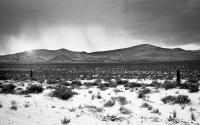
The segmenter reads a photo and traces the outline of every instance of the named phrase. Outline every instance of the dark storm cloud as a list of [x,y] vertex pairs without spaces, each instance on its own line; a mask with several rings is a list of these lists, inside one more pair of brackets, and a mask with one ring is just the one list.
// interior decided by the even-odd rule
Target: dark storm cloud
[[[199,40],[200,40],[200,0],[0,0],[0,32],[1,52],[5,51],[10,46],[6,43],[10,36],[17,36],[22,34],[26,34],[30,37],[38,37],[46,28],[67,25],[85,26],[92,25],[100,25],[104,27],[108,30],[122,30],[128,33],[132,39],[143,39],[150,42],[149,43],[158,41],[162,42],[167,45],[182,45],[190,43],[200,44]],[[96,43],[92,43],[87,37],[87,41],[94,47]],[[5,48],[2,51],[2,46]]]
[[130,29],[134,33],[140,35],[138,36],[143,36],[143,38],[155,40],[158,39],[169,44],[180,44],[195,43],[200,44],[199,39],[200,41],[199,33],[200,35],[200,1],[198,0],[139,0],[135,1],[129,0],[126,4],[126,8],[125,13],[127,14],[126,17],[129,17],[129,21],[128,25]]

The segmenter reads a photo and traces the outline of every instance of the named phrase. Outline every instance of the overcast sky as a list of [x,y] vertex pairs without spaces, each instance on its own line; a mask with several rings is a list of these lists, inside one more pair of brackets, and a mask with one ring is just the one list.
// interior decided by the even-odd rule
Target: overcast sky
[[88,52],[114,49],[128,47],[144,43],[151,44],[163,47],[180,47],[186,49],[200,49],[200,0],[0,0],[0,53],[1,55],[35,49],[57,49],[64,48],[76,51],[86,51]]

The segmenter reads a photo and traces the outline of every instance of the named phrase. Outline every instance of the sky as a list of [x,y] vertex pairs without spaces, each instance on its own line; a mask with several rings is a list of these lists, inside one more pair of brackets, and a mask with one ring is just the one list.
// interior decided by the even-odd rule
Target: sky
[[0,55],[8,54],[36,49],[48,49],[53,50],[63,48],[75,51],[83,51],[90,52],[108,50],[129,47],[141,44],[150,44],[162,47],[172,48],[176,48],[178,47],[189,50],[193,50],[200,49],[200,0],[0,0]]

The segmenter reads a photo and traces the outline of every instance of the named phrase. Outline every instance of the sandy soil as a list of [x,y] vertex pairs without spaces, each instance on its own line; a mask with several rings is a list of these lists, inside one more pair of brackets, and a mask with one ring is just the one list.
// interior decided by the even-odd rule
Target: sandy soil
[[[2,108],[0,108],[0,124],[3,125],[62,125],[61,121],[66,117],[66,118],[70,119],[70,125],[128,125],[126,124],[135,125],[167,125],[171,124],[186,125],[190,124],[199,125],[200,121],[200,92],[196,93],[189,93],[188,90],[176,89],[165,90],[163,89],[156,89],[150,86],[151,93],[147,95],[147,99],[138,99],[138,92],[140,90],[132,89],[125,90],[124,86],[120,86],[116,87],[123,92],[114,92],[114,88],[110,88],[103,91],[95,87],[85,88],[87,87],[81,86],[83,87],[73,90],[78,93],[68,100],[62,100],[55,97],[50,97],[49,94],[52,90],[50,89],[45,89],[43,93],[37,94],[30,94],[30,97],[26,97],[25,95],[7,94],[0,94],[0,101],[2,105]],[[192,101],[191,104],[187,105],[183,108],[183,107],[177,104],[174,105],[170,104],[164,104],[160,99],[168,95],[178,95],[180,94],[188,95]],[[122,106],[132,112],[128,114],[122,114],[119,110],[122,105],[118,101],[116,101],[115,105],[111,107],[104,107],[105,102],[111,99],[111,97],[123,96],[127,98],[128,104]],[[28,84],[38,84],[35,82],[22,82],[6,81],[7,83],[11,82],[19,86],[23,84],[25,88]],[[146,108],[142,108],[141,105],[145,102],[152,106],[153,108],[151,111]],[[12,100],[15,100],[17,105],[17,110],[10,110]],[[172,116],[174,111],[176,111],[177,116],[174,121],[168,121],[169,116]],[[191,114],[193,111],[196,121],[191,121]],[[151,112],[156,109],[158,109],[160,113],[153,113]],[[103,97],[100,99],[96,98],[98,94]],[[97,108],[102,110],[99,111],[98,112]],[[46,86],[44,83],[44,88]],[[112,121],[113,116],[114,120]]]

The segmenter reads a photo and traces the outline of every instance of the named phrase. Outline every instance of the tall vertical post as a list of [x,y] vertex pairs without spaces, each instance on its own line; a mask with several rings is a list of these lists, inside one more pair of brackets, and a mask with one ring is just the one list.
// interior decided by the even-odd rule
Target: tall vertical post
[[31,70],[30,78],[31,77],[32,79],[33,75],[33,71]]
[[180,70],[178,68],[177,73],[177,79],[176,80],[178,85],[180,85],[181,80],[180,77]]

